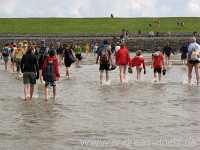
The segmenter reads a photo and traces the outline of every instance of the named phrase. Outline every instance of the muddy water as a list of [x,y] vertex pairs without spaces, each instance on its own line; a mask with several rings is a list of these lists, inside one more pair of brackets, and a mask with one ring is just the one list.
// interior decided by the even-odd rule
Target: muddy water
[[55,101],[51,99],[46,103],[43,100],[43,94],[40,86],[36,88],[36,92],[32,102],[25,102],[22,100],[23,96],[23,88],[22,81],[15,80],[15,75],[11,73],[3,71],[3,67],[0,68],[0,150],[170,150],[199,150],[200,132],[200,88],[198,87],[185,84],[186,76],[186,68],[183,66],[174,66],[168,69],[167,75],[164,79],[163,83],[155,84],[152,81],[152,69],[148,67],[147,75],[143,76],[142,82],[135,81],[133,75],[128,75],[129,83],[125,86],[119,85],[118,73],[118,69],[110,73],[111,85],[99,86],[99,74],[97,65],[87,65],[87,63],[80,68],[72,67],[71,79],[67,80],[64,76],[64,69],[61,80],[57,83],[58,91],[58,95]]

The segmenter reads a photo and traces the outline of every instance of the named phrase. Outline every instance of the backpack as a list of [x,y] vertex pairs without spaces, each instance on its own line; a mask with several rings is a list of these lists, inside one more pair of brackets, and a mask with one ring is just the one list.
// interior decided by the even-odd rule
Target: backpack
[[106,47],[102,49],[100,53],[100,63],[103,64],[109,64],[110,59],[109,55],[110,55],[107,47]]
[[190,59],[194,61],[199,60],[199,52],[198,52],[195,50],[193,50],[191,54]]
[[47,52],[47,47],[41,47],[39,50],[38,54],[39,56],[38,55],[39,58],[44,59],[45,55]]
[[8,57],[9,55],[9,48],[5,47],[6,48],[3,48],[2,54],[4,57]]
[[44,75],[44,80],[47,82],[51,82],[55,81],[54,65],[54,60],[48,60],[47,58],[47,64],[46,69]]

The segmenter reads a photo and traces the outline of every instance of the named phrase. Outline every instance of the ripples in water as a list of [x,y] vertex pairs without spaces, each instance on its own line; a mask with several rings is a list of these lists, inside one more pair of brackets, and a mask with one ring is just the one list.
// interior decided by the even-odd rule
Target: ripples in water
[[[17,81],[13,74],[0,70],[0,118],[1,122],[0,127],[0,149],[5,150],[28,150],[40,149],[45,150],[54,149],[58,150],[75,149],[80,150],[84,149],[91,150],[105,149],[116,150],[153,150],[157,149],[162,150],[174,149],[179,150],[189,149],[198,150],[198,145],[200,134],[199,130],[200,120],[200,104],[199,100],[200,94],[200,88],[195,86],[191,86],[184,84],[186,77],[186,72],[185,67],[179,66],[174,66],[169,69],[166,76],[162,84],[153,84],[152,79],[153,71],[148,67],[148,74],[143,77],[142,81],[138,82],[133,79],[133,75],[128,75],[129,82],[127,86],[120,86],[118,76],[118,69],[110,73],[111,85],[107,86],[99,86],[99,74],[97,65],[85,65],[81,68],[72,67],[72,75],[70,80],[65,79],[64,74],[58,83],[58,96],[55,101],[51,99],[46,103],[43,100],[43,92],[36,90],[36,95],[31,103],[22,101],[23,93],[23,88],[22,81]],[[166,140],[171,141],[175,139],[190,142],[187,146],[176,141],[169,146],[165,143],[158,144],[160,140]],[[134,140],[139,143],[135,144],[129,142]],[[83,142],[89,142],[85,146]],[[64,73],[64,67],[61,71]]]

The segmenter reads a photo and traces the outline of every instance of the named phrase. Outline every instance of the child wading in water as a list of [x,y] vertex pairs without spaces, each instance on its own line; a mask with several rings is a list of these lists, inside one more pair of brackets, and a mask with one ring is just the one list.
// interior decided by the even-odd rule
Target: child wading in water
[[48,98],[48,86],[52,86],[53,88],[53,97],[55,100],[56,94],[56,81],[59,80],[60,76],[59,67],[59,63],[55,53],[56,53],[55,50],[51,50],[49,51],[49,55],[45,60],[42,68],[42,72],[43,78],[45,82],[45,99],[47,102]]
[[158,75],[158,80],[161,81],[162,73],[162,71],[164,76],[166,72],[164,58],[164,56],[162,52],[163,51],[158,51],[153,54],[152,55],[152,64],[154,71],[154,82],[157,82],[157,73]]
[[107,42],[105,41],[104,40],[104,45],[102,47],[98,52],[97,59],[96,58],[96,63],[97,65],[100,59],[100,68],[99,66],[100,74],[100,84],[104,83],[103,82],[103,74],[105,70],[106,76],[106,80],[108,83],[109,79],[109,71],[110,67],[111,55],[112,53],[110,48],[109,47]]
[[128,49],[126,48],[125,43],[122,43],[121,46],[121,48],[117,51],[116,56],[116,61],[118,66],[119,64],[120,74],[120,81],[121,83],[126,82],[127,82],[126,77],[126,73],[127,65],[128,65],[130,60],[129,53]]
[[131,62],[130,66],[132,67],[136,67],[137,75],[137,80],[141,80],[141,74],[143,68],[144,70],[144,74],[146,74],[146,69],[144,61],[144,55],[143,57],[142,52],[143,51],[139,50],[136,52],[136,56],[131,60]]

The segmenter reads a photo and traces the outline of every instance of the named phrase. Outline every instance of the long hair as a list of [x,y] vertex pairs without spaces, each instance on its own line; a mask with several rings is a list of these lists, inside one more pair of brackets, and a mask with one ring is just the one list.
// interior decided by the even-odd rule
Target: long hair
[[33,53],[33,48],[30,46],[29,46],[26,53],[27,54]]

